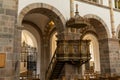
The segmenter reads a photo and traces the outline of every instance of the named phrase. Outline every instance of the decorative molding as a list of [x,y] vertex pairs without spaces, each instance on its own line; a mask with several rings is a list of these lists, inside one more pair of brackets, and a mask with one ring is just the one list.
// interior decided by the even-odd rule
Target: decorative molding
[[100,7],[108,9],[111,9],[109,7],[101,4],[89,1],[85,0],[75,0],[78,1],[83,2],[89,4]]
[[[53,20],[57,22],[54,23],[56,23],[58,31],[59,32],[63,31],[65,27],[65,23],[66,21],[64,17],[60,12],[59,10],[52,6],[48,4],[42,3],[35,3],[31,4],[27,6],[24,8],[23,9],[20,13],[18,17],[19,19],[18,18],[19,24],[22,24],[23,19],[26,14],[37,12],[38,14],[38,11],[32,11],[37,8],[38,10],[38,8],[41,9],[39,13],[43,14],[47,16]],[[51,15],[50,13],[51,11]]]
[[[84,15],[84,17],[90,19],[88,18],[92,18],[98,21],[102,24],[106,31],[108,39],[110,36],[110,32],[107,25],[106,24],[99,16],[91,14],[86,14],[88,15]],[[92,24],[91,23],[91,25],[92,25]]]
[[[81,2],[82,2],[93,5],[99,7],[109,9],[111,8],[102,4],[97,4],[99,3],[92,2],[85,0],[75,0]],[[112,9],[115,11],[120,12],[120,9],[114,8]]]

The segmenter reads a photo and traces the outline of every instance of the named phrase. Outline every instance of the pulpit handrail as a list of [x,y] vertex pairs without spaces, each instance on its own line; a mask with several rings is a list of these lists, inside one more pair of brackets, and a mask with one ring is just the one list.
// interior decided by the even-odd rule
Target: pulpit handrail
[[47,80],[48,78],[49,75],[50,77],[50,71],[52,71],[52,68],[56,59],[56,51],[58,50],[55,50],[55,51],[50,63],[49,62],[48,68],[45,75],[46,79]]

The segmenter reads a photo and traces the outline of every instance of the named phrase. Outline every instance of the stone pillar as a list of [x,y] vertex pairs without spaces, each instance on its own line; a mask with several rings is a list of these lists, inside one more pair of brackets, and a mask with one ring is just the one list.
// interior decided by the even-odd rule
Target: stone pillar
[[42,45],[41,50],[41,58],[40,56],[41,63],[40,64],[41,67],[40,70],[41,68],[40,72],[41,70],[40,74],[40,78],[41,80],[45,80],[45,66],[44,68],[45,61],[45,57],[44,50],[45,52],[44,48],[45,49],[44,41],[44,37],[42,41],[41,39],[41,47]]
[[103,4],[103,0],[100,0],[100,4]]
[[109,0],[110,13],[111,25],[112,37],[112,38],[116,38],[115,28],[114,23],[114,16],[113,7],[112,0]]
[[41,59],[41,77],[40,78],[41,80],[45,80],[46,71],[48,70],[49,63],[51,62],[50,57],[51,57],[50,52],[50,43],[49,42],[51,41],[49,41],[47,36],[44,35],[42,42],[42,46],[41,44],[42,48]]
[[107,40],[109,41],[109,52],[110,64],[110,68],[111,74],[115,74],[120,75],[120,58],[119,45],[119,40],[117,39],[111,39]]
[[118,75],[120,75],[120,63],[119,65],[120,60],[119,45],[119,40],[115,39],[102,39],[104,40],[99,40],[100,50],[100,58],[101,70],[101,74],[106,74],[107,73],[111,74],[114,73]]
[[15,24],[17,24],[17,12],[18,4],[18,0],[0,0],[0,54],[2,53],[6,54],[5,65],[6,63],[5,67],[1,68],[0,69],[0,80],[19,80],[19,56],[20,52],[21,36],[21,31],[16,28],[14,27],[16,27]]
[[[70,0],[70,18],[74,17],[74,0]],[[72,30],[76,30],[75,29],[67,28],[70,33]]]
[[70,17],[74,17],[74,0],[70,0]]
[[110,65],[109,56],[109,52],[108,39],[101,39],[103,40],[99,40],[99,44],[100,54],[100,60],[101,70],[101,74],[111,73],[110,72]]
[[49,53],[50,51],[48,50],[48,46],[47,37],[46,39],[45,34],[42,41],[42,45],[40,45],[44,47],[42,47],[41,60],[41,78],[40,76],[41,80],[45,80],[46,70],[47,72],[48,66],[49,64],[46,63],[50,63],[49,60],[50,62],[49,57]]
[[116,7],[118,10],[118,1],[120,0],[115,0]]

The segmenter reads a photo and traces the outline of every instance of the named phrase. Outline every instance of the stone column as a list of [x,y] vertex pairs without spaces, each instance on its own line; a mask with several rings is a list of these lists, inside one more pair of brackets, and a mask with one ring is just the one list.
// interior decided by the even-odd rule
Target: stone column
[[118,10],[118,1],[120,0],[115,0],[116,7]]
[[103,0],[100,0],[100,4],[103,4]]
[[42,46],[41,44],[42,48],[41,59],[41,78],[40,76],[41,80],[45,80],[46,70],[47,72],[49,64],[51,61],[50,48],[50,43],[49,38],[45,35],[43,35]]
[[74,17],[74,0],[70,0],[70,17]]
[[103,40],[99,40],[99,44],[100,54],[100,62],[101,70],[101,74],[102,74],[110,73],[110,65],[109,56],[109,52],[108,39],[101,39]]
[[115,74],[120,75],[120,58],[119,45],[119,40],[117,39],[108,39],[109,43],[109,52],[110,64],[110,68],[111,74]]
[[46,70],[47,72],[49,64],[47,63],[50,63],[51,59],[50,61],[50,55],[49,46],[48,42],[50,41],[48,41],[46,36],[44,34],[43,38],[42,43],[41,47],[42,46],[41,60],[41,79],[44,80],[45,80]]
[[[70,0],[70,18],[74,17],[74,0]],[[73,29],[74,30],[75,29],[67,28],[70,33]]]
[[111,38],[109,39],[107,39],[99,40],[100,50],[100,58],[101,70],[101,74],[106,74],[106,73],[110,74],[114,73],[118,75],[120,75],[120,63],[119,65],[120,60],[119,45],[119,40]]
[[19,56],[20,52],[21,36],[21,30],[18,30],[15,25],[16,23],[17,25],[17,12],[18,4],[18,0],[0,0],[0,54],[2,53],[6,54],[5,65],[6,63],[5,67],[1,68],[0,69],[0,80],[19,80]]
[[40,70],[41,68],[40,72],[41,70],[40,74],[40,78],[41,80],[45,80],[45,66],[44,68],[45,62],[45,57],[44,50],[45,52],[44,48],[45,50],[44,40],[44,36],[43,39],[41,41],[41,51],[40,56],[41,54],[40,61],[41,59],[40,68],[41,66]]
[[114,23],[114,13],[113,9],[112,0],[109,0],[110,13],[111,25],[112,37],[112,38],[116,38],[115,28]]

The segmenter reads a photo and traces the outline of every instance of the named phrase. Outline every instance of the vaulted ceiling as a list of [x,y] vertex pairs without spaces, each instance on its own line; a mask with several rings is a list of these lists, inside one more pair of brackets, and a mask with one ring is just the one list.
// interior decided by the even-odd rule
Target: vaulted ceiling
[[50,22],[50,19],[46,16],[42,14],[38,13],[34,13],[30,14],[27,14],[24,18],[23,22],[28,21],[26,22],[30,22],[36,25],[43,31],[44,31],[44,27]]

